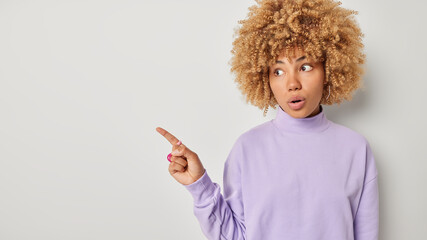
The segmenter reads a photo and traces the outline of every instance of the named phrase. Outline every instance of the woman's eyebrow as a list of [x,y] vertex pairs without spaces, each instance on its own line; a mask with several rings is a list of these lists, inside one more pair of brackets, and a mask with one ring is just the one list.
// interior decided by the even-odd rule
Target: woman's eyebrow
[[[296,60],[296,62],[304,60],[306,57],[307,56],[303,56],[299,58]],[[277,59],[276,64],[279,63],[286,64],[282,61],[278,60]]]

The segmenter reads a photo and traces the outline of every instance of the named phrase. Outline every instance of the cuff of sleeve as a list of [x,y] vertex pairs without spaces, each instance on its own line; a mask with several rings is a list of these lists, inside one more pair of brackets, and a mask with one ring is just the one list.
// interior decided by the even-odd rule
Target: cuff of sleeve
[[194,203],[201,203],[205,202],[214,197],[216,186],[212,181],[207,173],[206,169],[205,172],[202,177],[197,180],[197,181],[193,183],[188,185],[184,185],[185,188],[190,192],[193,197],[194,201]]

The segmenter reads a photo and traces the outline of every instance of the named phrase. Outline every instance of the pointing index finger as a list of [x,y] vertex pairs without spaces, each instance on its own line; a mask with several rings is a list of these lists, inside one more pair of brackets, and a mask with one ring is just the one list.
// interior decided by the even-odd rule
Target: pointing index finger
[[176,145],[177,144],[179,140],[174,136],[170,133],[164,129],[160,127],[157,127],[156,130],[158,132],[168,140],[172,145]]

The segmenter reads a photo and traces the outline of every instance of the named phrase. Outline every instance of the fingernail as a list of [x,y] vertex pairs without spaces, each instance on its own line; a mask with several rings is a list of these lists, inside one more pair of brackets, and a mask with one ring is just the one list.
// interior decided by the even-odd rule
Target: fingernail
[[168,161],[171,162],[171,159],[170,161],[172,154],[170,153],[167,157]]
[[179,140],[177,144],[177,145],[181,145],[183,143]]

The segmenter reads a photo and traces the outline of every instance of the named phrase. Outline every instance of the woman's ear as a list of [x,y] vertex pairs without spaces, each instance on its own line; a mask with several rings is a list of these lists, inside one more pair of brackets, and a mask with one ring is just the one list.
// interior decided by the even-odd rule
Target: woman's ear
[[325,77],[323,82],[324,86],[326,86],[330,84],[326,79]]

